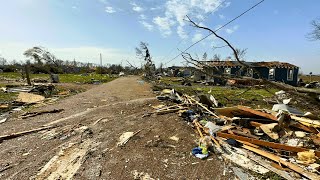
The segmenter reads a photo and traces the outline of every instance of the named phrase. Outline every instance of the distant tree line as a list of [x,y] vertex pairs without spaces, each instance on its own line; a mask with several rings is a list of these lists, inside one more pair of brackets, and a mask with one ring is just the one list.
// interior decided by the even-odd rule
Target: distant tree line
[[133,67],[131,64],[127,66],[123,66],[119,64],[110,64],[101,66],[93,63],[89,63],[79,62],[75,60],[72,61],[68,60],[62,60],[58,59],[52,54],[43,47],[34,47],[25,51],[24,54],[26,57],[26,61],[17,61],[15,60],[9,61],[3,57],[0,57],[0,72],[24,72],[26,65],[30,72],[34,74],[71,74],[90,73],[94,72],[100,74],[118,74],[121,72],[128,74],[137,74],[141,73],[141,68]]
[[[79,62],[74,60],[72,61],[68,60],[62,61],[64,60],[56,60],[57,65],[53,66],[48,62],[42,62],[30,61],[30,70],[32,74],[46,74],[50,73],[63,74],[78,74],[87,73],[110,74],[118,74],[122,72],[129,74],[139,74],[141,69],[129,66],[123,66],[120,64],[108,64],[101,67],[97,64],[91,63],[87,63]],[[27,62],[14,60],[10,61],[0,56],[0,72],[19,72],[23,71]]]

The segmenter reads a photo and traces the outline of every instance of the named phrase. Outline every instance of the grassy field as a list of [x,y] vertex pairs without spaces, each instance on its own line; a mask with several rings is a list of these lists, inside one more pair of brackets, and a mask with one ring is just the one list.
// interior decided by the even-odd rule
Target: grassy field
[[[87,76],[82,76],[79,74],[59,74],[59,78],[61,83],[90,83],[94,80],[98,80],[102,82],[108,82],[114,79],[116,79],[115,78],[107,76],[107,75],[94,74],[90,74]],[[21,78],[21,75],[18,73],[0,73],[0,77],[10,78],[13,79],[17,79]],[[38,78],[50,80],[50,76],[47,74],[31,74],[30,77],[31,79]]]
[[[94,80],[97,80],[104,83],[107,82],[111,81],[116,78],[115,77],[111,77],[104,75],[101,76],[96,74],[90,74],[87,76],[83,76],[76,74],[60,74],[59,77],[61,83],[70,83],[68,84],[59,84],[59,86],[56,86],[56,91],[54,92],[66,91],[70,92],[70,95],[78,93],[86,90],[87,89],[86,84],[90,85],[89,84],[94,82]],[[3,103],[5,104],[11,102],[16,99],[18,93],[5,93],[4,94],[2,90],[0,90],[0,104]],[[18,73],[0,73],[0,81],[2,76],[3,77],[13,79],[20,79],[21,77],[22,76]],[[30,76],[31,80],[35,78],[45,79],[49,80],[50,78],[48,74],[31,74]],[[3,81],[5,82],[0,82],[0,88],[13,83],[9,82]],[[18,83],[16,84],[20,84],[22,83]]]
[[312,74],[311,79],[309,75],[302,75],[298,77],[300,78],[305,82],[310,82],[310,78],[312,83],[312,81],[316,81],[320,82],[320,76],[318,75],[313,75]]
[[192,86],[182,86],[181,83],[174,78],[162,78],[161,81],[166,84],[170,84],[173,88],[180,92],[185,93],[190,95],[199,94],[210,94],[214,96],[218,101],[226,106],[245,105],[257,108],[271,108],[272,106],[266,103],[263,99],[273,97],[279,89],[271,88],[266,89],[262,88],[241,88],[226,86],[208,86],[202,85],[198,83],[192,83]]

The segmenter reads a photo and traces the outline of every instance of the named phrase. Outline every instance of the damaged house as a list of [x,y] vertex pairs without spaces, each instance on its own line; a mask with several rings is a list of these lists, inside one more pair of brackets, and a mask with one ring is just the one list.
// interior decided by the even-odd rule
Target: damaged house
[[[289,63],[276,61],[270,62],[244,62],[252,68],[247,68],[242,66],[239,62],[235,61],[204,61],[200,63],[204,63],[210,67],[212,67],[209,71],[210,74],[217,75],[221,74],[228,75],[232,77],[249,77],[259,79],[267,79],[271,81],[276,81],[281,82],[295,86],[298,84],[298,77],[299,67]],[[204,74],[199,71],[197,71],[194,76],[195,81],[204,80],[208,80],[211,78]],[[259,73],[254,73],[253,68],[258,72]]]

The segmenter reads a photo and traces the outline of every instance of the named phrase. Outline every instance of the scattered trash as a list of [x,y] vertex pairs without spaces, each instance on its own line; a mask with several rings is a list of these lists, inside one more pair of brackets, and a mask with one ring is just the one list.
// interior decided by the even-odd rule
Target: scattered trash
[[315,150],[308,150],[310,151],[299,152],[297,153],[299,162],[305,164],[312,164],[316,161],[316,157],[314,151]]
[[140,132],[141,130],[134,132],[126,132],[122,134],[119,138],[117,145],[118,146],[124,146],[130,139],[131,138]]
[[[260,174],[265,174],[270,171],[286,179],[293,179],[287,171],[292,171],[304,177],[311,179],[320,179],[320,176],[315,173],[320,166],[317,162],[318,157],[320,157],[320,135],[319,131],[320,125],[320,121],[318,117],[314,116],[310,113],[305,114],[301,111],[287,104],[293,104],[291,99],[285,91],[276,92],[276,96],[283,101],[283,104],[275,104],[271,110],[263,109],[255,109],[246,106],[222,107],[213,96],[201,95],[192,97],[186,94],[182,94],[172,89],[164,89],[157,98],[163,103],[159,106],[152,106],[157,110],[148,114],[159,114],[176,113],[192,126],[200,137],[198,146],[192,149],[192,154],[198,158],[203,159],[209,156],[209,148],[212,146],[215,153],[245,169],[249,169]],[[231,168],[239,179],[254,179],[254,177],[237,168]],[[273,161],[287,168],[280,167],[276,168],[271,165]],[[293,155],[298,152],[297,156]],[[166,101],[168,105],[164,105]],[[262,157],[267,159],[258,158]]]
[[179,141],[179,137],[173,136],[168,139],[170,139],[177,142]]

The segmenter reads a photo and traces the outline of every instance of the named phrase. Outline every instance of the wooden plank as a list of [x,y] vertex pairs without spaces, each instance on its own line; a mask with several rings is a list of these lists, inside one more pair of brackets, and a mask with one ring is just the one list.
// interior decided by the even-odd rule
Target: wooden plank
[[155,113],[159,115],[164,114],[175,112],[177,112],[177,111],[186,109],[188,107],[180,107],[182,108],[170,109],[158,111],[155,111]]
[[280,170],[272,166],[272,164],[266,160],[263,159],[259,156],[254,155],[253,153],[247,150],[243,150],[247,152],[249,158],[262,166],[270,170],[284,178],[284,179],[291,180],[293,179],[288,173],[282,170]]
[[243,144],[257,148],[261,148],[260,147],[256,145],[245,141],[237,140],[238,141]]
[[306,126],[298,122],[296,122],[294,123],[289,125],[289,126],[297,128],[307,132],[313,133],[317,134],[318,132],[315,128]]
[[319,180],[320,178],[320,176],[316,174],[309,172],[298,166],[289,162],[283,160],[279,157],[275,155],[265,151],[252,147],[245,145],[241,146],[246,149],[256,153],[267,158],[272,160],[276,162],[278,162],[286,166],[292,170],[312,180]]
[[257,122],[251,121],[250,124],[250,125],[255,127],[259,127],[264,124],[261,123],[259,123]]
[[196,121],[194,123],[196,127],[201,138],[203,137],[203,135],[201,131],[199,123]]
[[238,130],[230,130],[235,134],[236,134],[247,137],[257,139],[259,139],[259,137],[251,134],[248,134]]
[[298,117],[294,115],[289,116],[291,117],[291,119],[298,121],[302,123],[306,123],[310,124],[311,127],[320,127],[320,121],[318,120],[313,120],[303,117]]
[[[309,149],[298,147],[290,146],[282,144],[265,141],[256,139],[249,138],[241,136],[230,134],[219,132],[217,134],[218,137],[231,138],[237,140],[245,141],[254,144],[262,146],[269,147],[277,149],[280,149],[292,152],[296,152],[309,151]],[[320,157],[320,151],[315,151],[316,156]]]
[[19,132],[14,133],[7,135],[0,136],[0,142],[4,141],[2,140],[7,140],[11,139],[25,135],[38,132],[44,130],[50,129],[55,127],[57,126],[45,126],[47,127],[43,127],[30,130]]
[[237,106],[239,109],[245,111],[249,112],[258,116],[265,117],[265,118],[277,121],[277,117],[271,114],[256,110],[252,109],[248,107],[239,105],[240,106]]
[[200,106],[208,112],[210,112],[208,113],[214,116],[214,117],[219,118],[219,116],[218,116],[214,113],[211,111],[206,107],[202,104],[191,97],[190,96],[186,96],[189,98],[193,101],[198,105]]

